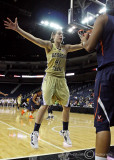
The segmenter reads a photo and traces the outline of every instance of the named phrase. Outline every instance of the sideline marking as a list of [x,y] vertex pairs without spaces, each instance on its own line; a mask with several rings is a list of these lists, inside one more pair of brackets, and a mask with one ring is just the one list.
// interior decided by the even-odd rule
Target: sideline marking
[[[28,133],[24,131],[14,127],[2,121],[0,121],[0,123],[2,123],[8,126],[21,132],[25,134],[30,136],[31,134]],[[39,140],[45,143],[47,143],[47,144],[52,146],[65,152],[68,151],[57,146],[46,141],[42,139]]]

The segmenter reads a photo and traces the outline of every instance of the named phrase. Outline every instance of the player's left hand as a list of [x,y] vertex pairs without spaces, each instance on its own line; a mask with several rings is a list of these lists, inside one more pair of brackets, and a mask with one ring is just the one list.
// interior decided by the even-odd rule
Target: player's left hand
[[89,33],[85,33],[81,38],[81,42],[84,42],[88,40],[89,38]]
[[87,41],[89,38],[89,33],[85,33],[80,39],[81,39],[81,43],[84,48],[84,45]]

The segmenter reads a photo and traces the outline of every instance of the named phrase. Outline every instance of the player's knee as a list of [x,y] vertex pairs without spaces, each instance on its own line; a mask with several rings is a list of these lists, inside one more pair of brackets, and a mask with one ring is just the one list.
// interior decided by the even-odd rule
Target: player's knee
[[39,108],[42,108],[42,110],[47,110],[48,109],[48,105],[43,105]]
[[70,111],[70,107],[64,106],[63,105],[63,110],[68,111]]

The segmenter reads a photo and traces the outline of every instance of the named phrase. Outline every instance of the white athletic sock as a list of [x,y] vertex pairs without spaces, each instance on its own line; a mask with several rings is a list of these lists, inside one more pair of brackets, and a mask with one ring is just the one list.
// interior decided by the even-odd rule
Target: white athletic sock
[[107,158],[95,156],[95,160],[107,160]]
[[30,115],[32,115],[32,112],[30,112]]

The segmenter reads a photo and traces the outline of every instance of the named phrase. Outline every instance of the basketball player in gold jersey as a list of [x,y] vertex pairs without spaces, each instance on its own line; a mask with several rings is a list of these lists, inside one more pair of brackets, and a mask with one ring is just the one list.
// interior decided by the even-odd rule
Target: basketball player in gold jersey
[[36,117],[36,121],[33,133],[31,135],[31,146],[34,148],[38,148],[38,139],[39,129],[45,113],[48,107],[48,106],[53,105],[53,102],[55,102],[55,96],[59,101],[59,102],[63,107],[63,129],[60,133],[64,138],[64,142],[69,145],[73,145],[69,137],[68,127],[69,117],[70,107],[68,107],[69,101],[69,90],[66,82],[65,75],[65,70],[67,53],[82,49],[82,45],[80,44],[72,45],[66,44],[68,45],[62,45],[63,38],[63,34],[61,30],[53,31],[51,37],[51,41],[43,40],[39,38],[37,38],[21,29],[19,26],[16,17],[14,24],[8,17],[6,22],[5,20],[4,22],[5,28],[13,30],[17,32],[22,36],[37,45],[45,49],[47,60],[47,69],[45,70],[46,74],[43,80],[42,86],[43,104],[38,111],[38,113]]
[[18,107],[17,105],[18,111],[21,105],[22,98],[22,94],[20,94],[17,98]]

